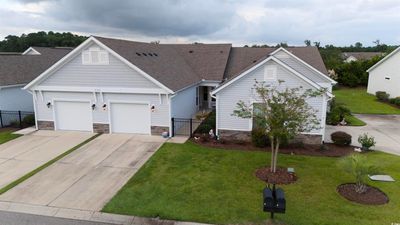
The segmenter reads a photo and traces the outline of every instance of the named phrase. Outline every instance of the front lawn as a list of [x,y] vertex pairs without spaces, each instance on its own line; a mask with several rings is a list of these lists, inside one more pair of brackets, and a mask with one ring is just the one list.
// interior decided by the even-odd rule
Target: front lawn
[[356,116],[352,115],[348,115],[346,116],[345,117],[345,121],[346,121],[348,126],[365,126],[366,124],[365,122],[357,118]]
[[379,102],[375,96],[367,93],[365,88],[341,88],[333,92],[336,98],[336,102],[345,104],[351,111],[352,113],[367,114],[400,114],[400,109],[385,103]]
[[[269,161],[270,153],[232,150],[225,150],[206,148],[190,142],[184,144],[177,144],[167,143],[152,157],[103,209],[105,212],[188,221],[224,224],[262,224],[270,216],[262,211],[262,191],[265,185],[254,176],[255,170],[266,165]],[[340,196],[336,191],[336,186],[353,180],[337,166],[339,158],[304,156],[280,154],[278,165],[295,168],[299,180],[294,184],[282,186],[285,191],[287,199],[287,213],[275,215],[277,219],[287,224],[303,225],[318,224],[361,224],[366,225],[379,224],[389,224],[400,221],[400,186],[398,182],[392,183],[372,183],[389,195],[390,201],[387,205],[379,206],[365,206],[349,202]],[[369,160],[382,168],[382,171],[393,176],[395,180],[400,180],[400,157],[378,152],[374,152],[367,155]]]
[[16,138],[21,136],[22,135],[15,134],[11,134],[16,130],[12,129],[1,129],[0,132],[0,144],[2,144]]

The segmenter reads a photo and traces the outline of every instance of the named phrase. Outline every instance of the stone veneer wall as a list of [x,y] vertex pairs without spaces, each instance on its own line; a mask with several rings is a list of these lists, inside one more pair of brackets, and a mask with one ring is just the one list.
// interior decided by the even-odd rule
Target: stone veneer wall
[[159,126],[151,126],[151,135],[160,135],[164,132],[169,132],[169,127]]
[[54,130],[54,122],[52,121],[39,121],[38,119],[37,123],[39,131],[40,130]]
[[93,123],[93,132],[98,133],[108,133],[110,132],[109,125],[109,124]]
[[[218,135],[219,133],[220,138],[235,140],[250,141],[251,141],[251,132],[249,131],[244,131],[228,130],[224,130],[220,129]],[[322,135],[320,135],[300,134],[291,142],[301,142],[305,144],[321,144],[323,140],[322,139]]]

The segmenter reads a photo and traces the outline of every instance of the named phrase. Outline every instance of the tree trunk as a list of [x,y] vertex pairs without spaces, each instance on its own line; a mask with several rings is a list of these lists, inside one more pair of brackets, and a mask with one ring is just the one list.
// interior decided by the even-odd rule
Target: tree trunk
[[271,161],[270,170],[273,171],[274,165],[274,137],[270,137],[271,147]]
[[280,142],[279,138],[277,138],[276,143],[275,149],[274,152],[274,166],[273,170],[274,174],[276,172],[277,162],[278,153]]

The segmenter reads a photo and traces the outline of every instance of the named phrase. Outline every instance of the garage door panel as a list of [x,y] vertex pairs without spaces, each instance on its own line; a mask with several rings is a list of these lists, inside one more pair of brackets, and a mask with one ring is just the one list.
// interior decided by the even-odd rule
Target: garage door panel
[[92,131],[92,118],[90,106],[89,102],[84,102],[62,101],[55,101],[55,109],[56,130],[64,130],[87,131]]
[[126,103],[112,103],[111,106],[111,112],[110,110],[111,116],[111,128],[113,133],[129,133],[146,134],[150,134],[150,112],[148,104]]

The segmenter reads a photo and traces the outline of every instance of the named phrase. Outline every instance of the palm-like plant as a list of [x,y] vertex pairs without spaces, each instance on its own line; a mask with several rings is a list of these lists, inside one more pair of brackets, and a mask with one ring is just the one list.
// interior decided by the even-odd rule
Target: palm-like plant
[[367,190],[367,186],[366,183],[368,179],[368,175],[370,174],[372,175],[377,173],[378,172],[378,168],[370,163],[365,156],[358,154],[353,154],[351,155],[346,157],[341,160],[340,163],[341,167],[348,173],[352,175],[355,179],[356,183],[355,190],[358,193],[363,193]]

